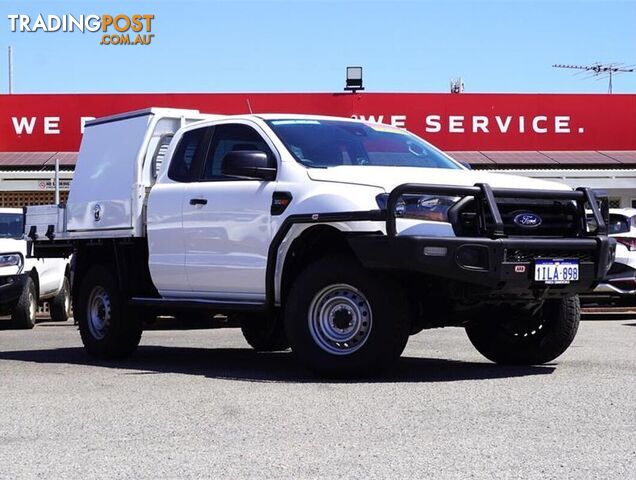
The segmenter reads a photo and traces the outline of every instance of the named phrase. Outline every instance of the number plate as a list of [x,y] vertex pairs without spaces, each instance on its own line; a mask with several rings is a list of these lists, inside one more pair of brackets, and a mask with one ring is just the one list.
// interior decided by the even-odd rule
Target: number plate
[[579,280],[579,263],[577,260],[551,259],[537,259],[535,262],[535,281],[542,282],[546,284],[568,284]]

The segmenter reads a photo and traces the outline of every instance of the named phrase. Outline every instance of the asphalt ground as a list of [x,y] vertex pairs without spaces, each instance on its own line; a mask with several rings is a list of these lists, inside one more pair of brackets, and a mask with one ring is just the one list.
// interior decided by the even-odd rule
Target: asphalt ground
[[257,354],[249,349],[238,330],[164,330],[162,322],[145,333],[136,356],[120,362],[97,362],[84,355],[77,329],[72,324],[40,323],[31,331],[0,330],[0,479],[40,478],[59,479],[126,478],[299,478],[564,479],[635,479],[636,471],[636,315],[628,319],[583,322],[573,346],[553,364],[534,367],[499,367],[479,357],[460,328],[426,331],[412,338],[401,360],[393,371],[371,381],[322,381],[303,371],[291,353]]

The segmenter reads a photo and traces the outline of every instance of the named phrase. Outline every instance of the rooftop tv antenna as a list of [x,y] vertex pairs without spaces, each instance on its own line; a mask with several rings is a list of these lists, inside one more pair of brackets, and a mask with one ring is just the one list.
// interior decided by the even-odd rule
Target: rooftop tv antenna
[[591,65],[578,65],[556,64],[551,65],[555,68],[574,69],[580,71],[576,73],[586,73],[588,74],[586,78],[597,77],[596,79],[609,78],[608,93],[612,94],[613,89],[613,76],[622,73],[632,73],[635,72],[634,65],[625,65],[621,63],[614,63],[604,64],[597,62]]
[[460,78],[452,79],[450,81],[450,93],[463,93],[465,88],[464,83],[462,77],[458,77]]

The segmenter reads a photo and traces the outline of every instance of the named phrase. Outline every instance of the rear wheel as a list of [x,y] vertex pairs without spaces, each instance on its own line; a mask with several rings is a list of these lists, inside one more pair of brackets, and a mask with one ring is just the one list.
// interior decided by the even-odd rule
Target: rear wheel
[[243,315],[238,318],[241,325],[241,330],[246,341],[254,350],[264,352],[281,351],[289,348],[289,342],[285,332],[283,319],[279,313],[273,313],[268,315]]
[[15,307],[12,311],[11,316],[12,324],[14,328],[25,329],[31,329],[35,327],[38,302],[37,290],[32,278],[28,276],[21,294]]
[[468,325],[465,330],[471,342],[480,353],[495,363],[528,365],[541,364],[554,360],[566,350],[575,338],[580,320],[580,305],[578,296],[572,296],[561,299],[547,300],[537,312],[525,312],[519,308],[500,308],[492,310],[486,315],[490,318],[483,318]]
[[294,353],[312,370],[328,375],[368,375],[376,373],[387,367],[399,357],[405,347],[409,334],[410,317],[405,296],[399,286],[391,278],[375,273],[371,275],[352,259],[342,256],[332,256],[317,261],[299,275],[289,293],[285,308],[285,328]]
[[126,304],[111,270],[103,266],[99,265],[91,268],[83,278],[79,292],[74,313],[78,323],[83,344],[90,355],[101,358],[115,358],[127,356],[135,350],[141,338],[142,329],[140,317],[129,310]]
[[58,294],[49,304],[51,320],[62,322],[67,321],[71,314],[70,283],[68,277],[65,276],[63,282],[62,288]]

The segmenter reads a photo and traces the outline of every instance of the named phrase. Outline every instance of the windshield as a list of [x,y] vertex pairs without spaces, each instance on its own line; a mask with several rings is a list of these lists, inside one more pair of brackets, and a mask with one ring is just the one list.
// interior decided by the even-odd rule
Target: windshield
[[297,161],[308,167],[328,168],[333,166],[350,165],[360,166],[365,165],[377,166],[416,167],[462,169],[459,165],[417,137],[403,130],[386,125],[330,120],[287,119],[283,120],[270,120],[268,123]]
[[0,238],[22,238],[23,234],[23,215],[18,213],[0,213]]

